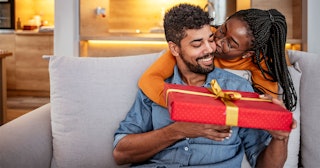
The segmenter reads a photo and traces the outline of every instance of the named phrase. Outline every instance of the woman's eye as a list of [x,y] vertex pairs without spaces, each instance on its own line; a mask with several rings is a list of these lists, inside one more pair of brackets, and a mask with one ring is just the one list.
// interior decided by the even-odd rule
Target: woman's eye
[[219,32],[224,35],[224,33],[222,29],[221,27]]
[[210,37],[208,41],[210,42],[214,42],[214,38],[216,37],[213,36],[211,37]]
[[237,45],[233,43],[229,43],[229,47],[232,48],[237,48],[238,46]]

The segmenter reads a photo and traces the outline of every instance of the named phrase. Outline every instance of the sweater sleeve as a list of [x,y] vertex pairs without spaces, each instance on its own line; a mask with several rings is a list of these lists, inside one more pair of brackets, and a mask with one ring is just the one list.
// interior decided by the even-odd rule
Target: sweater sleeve
[[164,80],[171,76],[172,76],[175,64],[176,64],[176,60],[175,59],[172,55],[170,51],[168,51],[165,53],[154,62],[143,74],[139,80],[138,85],[139,87],[143,92],[146,96],[156,103],[164,107],[166,107],[165,99],[163,94],[164,86],[165,83]]
[[264,91],[263,92],[270,95],[275,98],[278,98],[278,82],[273,82],[268,80],[264,78],[260,70],[256,68],[251,70],[253,83],[255,88],[261,88],[259,89]]

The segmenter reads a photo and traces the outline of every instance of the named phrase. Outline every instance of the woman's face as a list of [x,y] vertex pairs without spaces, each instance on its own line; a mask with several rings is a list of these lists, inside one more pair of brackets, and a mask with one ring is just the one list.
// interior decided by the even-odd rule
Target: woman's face
[[239,18],[232,18],[228,20],[216,30],[214,41],[215,39],[217,49],[214,55],[218,58],[226,59],[230,60],[236,58],[241,57],[247,54],[252,47],[252,45],[253,37],[249,35],[247,23],[238,19]]

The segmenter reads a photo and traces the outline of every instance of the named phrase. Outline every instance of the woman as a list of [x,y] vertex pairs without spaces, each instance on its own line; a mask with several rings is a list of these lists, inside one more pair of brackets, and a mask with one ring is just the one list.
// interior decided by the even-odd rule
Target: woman
[[[293,111],[296,105],[297,97],[289,71],[288,72],[285,51],[285,47],[287,31],[287,27],[285,17],[278,11],[274,9],[267,10],[253,9],[248,9],[239,11],[230,16],[223,25],[220,26],[215,32],[215,40],[217,47],[214,63],[218,68],[226,68],[238,70],[249,70],[252,74],[252,85],[255,91],[260,94],[269,94],[274,97],[278,97],[278,84],[284,92],[280,94],[287,109]],[[162,94],[164,86],[164,80],[172,75],[175,60],[171,53],[167,52],[156,61],[142,76],[139,82],[139,86],[148,97],[155,102],[165,107],[166,106],[164,98]]]

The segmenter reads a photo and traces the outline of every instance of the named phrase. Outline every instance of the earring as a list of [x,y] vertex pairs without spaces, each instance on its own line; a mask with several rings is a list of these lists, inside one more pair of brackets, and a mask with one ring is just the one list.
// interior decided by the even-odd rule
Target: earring
[[243,55],[242,58],[244,59],[249,57],[247,54],[245,55]]

